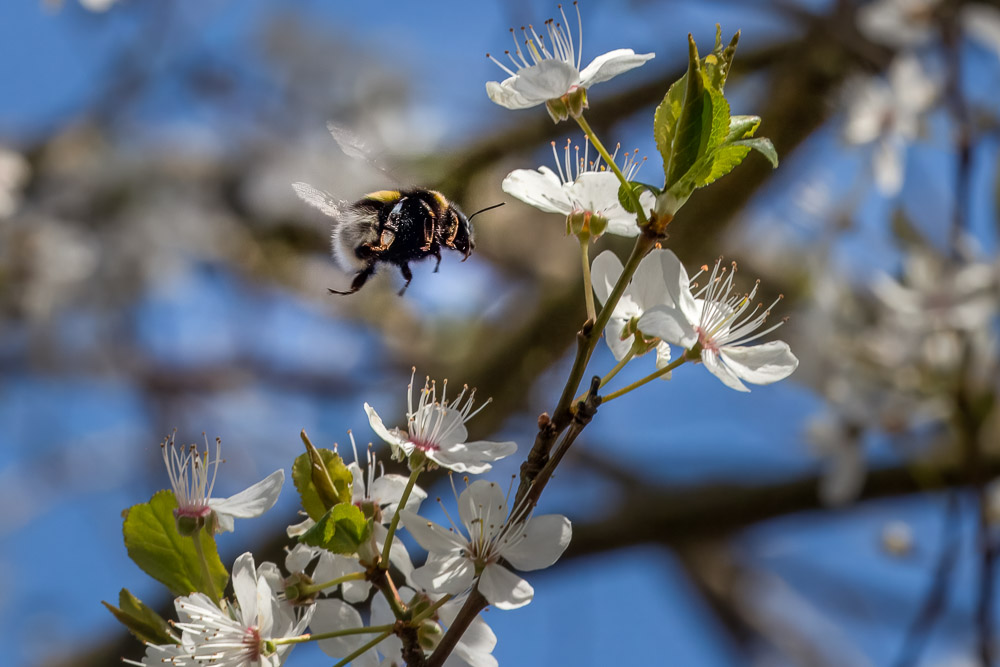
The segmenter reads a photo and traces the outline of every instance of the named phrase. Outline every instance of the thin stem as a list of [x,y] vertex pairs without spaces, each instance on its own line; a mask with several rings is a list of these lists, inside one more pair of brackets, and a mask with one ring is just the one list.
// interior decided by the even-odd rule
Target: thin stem
[[391,624],[376,626],[351,628],[333,631],[327,633],[315,634],[307,634],[295,637],[272,639],[271,642],[276,645],[298,644],[312,641],[316,641],[345,636],[349,636],[363,634],[392,632],[395,626]]
[[343,667],[358,657],[376,646],[382,641],[393,634],[393,629],[390,625],[390,629],[364,645],[335,664],[334,667]]
[[602,397],[602,403],[606,403],[632,391],[670,372],[684,363],[689,360],[686,353],[666,366],[643,378],[623,388]]
[[439,608],[452,599],[453,595],[447,594],[423,612],[411,619],[410,624],[416,627],[418,624],[434,615]]
[[379,567],[384,570],[388,569],[390,563],[389,558],[391,547],[394,536],[400,517],[400,512],[404,508],[418,476],[423,469],[423,466],[417,466],[410,475],[390,524],[388,530],[380,560]]
[[591,278],[589,256],[589,240],[581,235],[580,239],[581,253],[585,299],[588,321],[596,321],[596,310],[594,301],[593,290],[591,283]]
[[348,581],[361,580],[366,579],[366,573],[362,571],[347,574],[324,583],[302,586],[299,590],[302,595],[309,595],[315,593],[321,592],[327,588],[331,588]]
[[201,542],[201,531],[192,536],[196,553],[199,561],[204,585],[207,590],[205,592],[217,606],[220,604],[220,598],[210,571]]
[[598,151],[609,167],[617,177],[627,192],[636,211],[640,227],[644,227],[648,224],[648,220],[632,188],[628,185],[628,181],[610,154],[600,141],[596,134],[585,119],[582,114],[575,117],[575,119],[588,138],[591,143]]
[[[636,347],[634,344],[628,353],[600,380],[600,387],[604,386],[614,378],[636,354]],[[574,404],[578,403],[586,398],[588,392],[585,392],[574,399]]]

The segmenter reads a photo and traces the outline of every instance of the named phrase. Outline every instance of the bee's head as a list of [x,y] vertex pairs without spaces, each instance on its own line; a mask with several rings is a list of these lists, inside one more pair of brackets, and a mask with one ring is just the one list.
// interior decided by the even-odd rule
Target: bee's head
[[455,206],[452,206],[459,220],[459,224],[454,238],[453,245],[454,249],[462,253],[464,258],[468,258],[475,246],[471,224],[465,214]]

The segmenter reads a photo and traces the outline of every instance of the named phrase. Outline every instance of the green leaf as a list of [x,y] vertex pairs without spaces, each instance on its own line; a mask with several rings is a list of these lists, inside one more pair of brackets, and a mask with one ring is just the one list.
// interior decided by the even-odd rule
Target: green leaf
[[296,458],[292,468],[292,478],[301,499],[303,508],[311,519],[318,521],[332,507],[339,503],[350,502],[352,498],[352,474],[338,454],[330,449],[315,449],[303,430],[302,437],[308,451]]
[[301,536],[300,541],[308,545],[324,548],[334,553],[348,555],[356,553],[359,546],[369,538],[371,531],[371,527],[360,508],[350,503],[341,503],[332,508],[317,520],[316,524]]
[[634,201],[638,201],[641,194],[645,191],[651,191],[657,196],[661,190],[651,185],[636,181],[629,181],[627,190],[625,185],[619,186],[618,196],[619,202],[626,211],[633,214],[637,213],[633,204],[633,198],[629,196],[629,188],[634,196]]
[[173,644],[178,641],[170,632],[168,622],[124,588],[119,593],[119,607],[114,606],[105,601],[101,602],[139,641],[160,645]]
[[727,46],[723,47],[721,37],[721,25],[717,24],[715,45],[712,53],[704,57],[703,66],[709,86],[714,90],[722,91],[728,78],[740,35],[740,31],[736,32]]
[[770,139],[761,137],[759,138],[751,138],[735,141],[730,145],[748,147],[759,152],[770,161],[772,168],[777,168],[779,163],[778,155]]
[[751,137],[755,133],[761,122],[760,117],[751,115],[738,115],[730,117],[729,131],[726,138],[727,143],[733,141]]
[[[148,503],[136,505],[126,510],[123,528],[124,540],[129,556],[143,571],[162,583],[176,596],[186,595],[197,591],[207,593],[211,588],[203,580],[201,564],[192,538],[181,536],[177,531],[173,512],[178,506],[172,490],[163,490],[154,495]],[[203,530],[197,536],[201,544],[216,591],[223,591],[230,577],[220,560],[214,539],[207,531]]]

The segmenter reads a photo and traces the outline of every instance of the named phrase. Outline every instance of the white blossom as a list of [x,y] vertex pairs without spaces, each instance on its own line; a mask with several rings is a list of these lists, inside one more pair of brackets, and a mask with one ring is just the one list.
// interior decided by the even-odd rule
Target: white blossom
[[[641,260],[631,280],[614,309],[604,333],[605,339],[616,360],[620,361],[632,350],[634,336],[637,332],[642,335],[638,328],[638,321],[646,311],[656,306],[674,306],[667,287],[667,280],[672,253],[663,249],[654,249]],[[614,253],[608,250],[601,253],[593,262],[591,269],[591,279],[594,291],[601,304],[605,303],[624,269],[622,263]],[[655,343],[657,368],[662,368],[670,363],[671,353],[669,344],[663,340]]]
[[503,62],[487,54],[489,58],[508,74],[508,78],[501,82],[489,81],[486,85],[487,94],[493,102],[510,109],[521,109],[536,106],[552,99],[557,99],[578,89],[586,89],[640,66],[653,57],[653,53],[637,54],[631,49],[617,49],[599,56],[582,69],[582,23],[577,6],[578,38],[572,34],[565,14],[560,6],[562,24],[549,19],[545,24],[549,43],[530,26],[522,30],[523,48],[514,29],[510,30],[514,45],[514,51],[505,51],[508,62]]
[[278,667],[292,648],[292,644],[278,645],[273,653],[269,651],[268,644],[271,640],[300,635],[312,617],[312,608],[306,608],[296,617],[291,607],[278,600],[268,579],[255,569],[253,557],[249,552],[240,556],[234,564],[232,578],[236,604],[218,607],[205,594],[197,593],[178,598],[174,603],[180,620],[173,627],[182,632],[179,645],[149,646],[145,657],[141,665],[175,665],[179,667],[199,667],[210,664],[222,667]]
[[433,523],[406,509],[399,512],[404,526],[429,554],[425,565],[414,570],[413,579],[428,591],[457,595],[466,592],[478,578],[478,590],[490,604],[500,609],[513,609],[529,604],[534,594],[529,583],[498,562],[503,559],[519,570],[528,571],[549,567],[558,559],[570,542],[572,532],[569,520],[561,515],[552,514],[522,519],[516,509],[510,520],[506,499],[497,483],[477,479],[458,496],[459,513],[464,533],[455,526],[450,530]]
[[692,292],[687,272],[673,252],[662,258],[664,270],[669,272],[667,286],[675,306],[657,306],[649,310],[639,319],[638,326],[642,331],[689,350],[696,346],[707,369],[727,386],[739,391],[749,391],[742,381],[758,384],[769,384],[785,378],[795,370],[799,362],[784,341],[774,341],[752,346],[747,344],[775,329],[780,323],[764,331],[755,333],[764,323],[774,304],[761,312],[759,304],[747,315],[760,283],[756,283],[749,294],[734,294],[735,263],[732,271],[720,270],[721,260],[716,262],[706,286],[698,292],[698,299]]
[[185,517],[199,520],[214,517],[214,529],[216,533],[233,531],[235,518],[253,518],[261,515],[275,504],[284,481],[284,470],[277,470],[261,481],[228,498],[213,498],[212,493],[221,457],[221,441],[217,438],[214,459],[210,454],[207,442],[205,452],[201,455],[195,446],[176,446],[173,437],[161,445],[164,462],[178,506],[174,513],[177,518]]
[[0,146],[0,220],[11,216],[19,206],[21,198],[21,190],[27,182],[30,176],[30,167],[27,161],[18,153]]
[[454,399],[447,400],[447,379],[443,384],[440,402],[437,398],[436,383],[426,379],[415,409],[413,402],[413,379],[411,375],[408,391],[407,431],[398,428],[388,429],[374,409],[368,403],[364,406],[373,430],[392,447],[394,454],[399,458],[408,457],[419,451],[435,464],[454,471],[480,474],[491,469],[492,462],[514,453],[517,447],[515,442],[472,441],[466,442],[468,434],[465,424],[488,404],[489,400],[473,411],[475,390],[469,391],[467,385]]
[[895,58],[889,68],[887,80],[876,76],[865,80],[853,80],[847,89],[847,117],[844,133],[847,142],[856,145],[873,144],[872,166],[877,187],[885,196],[894,196],[901,190],[904,176],[907,146],[917,138],[921,118],[937,98],[939,84],[927,74],[917,58],[911,54]]
[[[491,654],[497,643],[497,637],[480,615],[475,618],[461,637],[450,655],[444,663],[447,667],[497,667],[498,662]],[[402,655],[403,644],[398,637],[392,635],[378,645],[377,650],[383,656],[382,667],[405,667]],[[429,620],[424,623],[442,623],[445,629],[451,625],[464,603],[465,598],[455,598],[439,606],[433,621]],[[377,596],[372,603],[372,625],[384,625],[393,623],[395,618],[388,603],[383,596]],[[426,602],[435,603],[439,597],[416,591],[403,586],[399,591],[402,601],[414,601],[420,597],[426,597]],[[443,630],[437,634],[438,638],[443,635]]]
[[[561,162],[554,141],[552,145],[557,171],[541,165],[537,170],[517,169],[505,177],[501,186],[505,192],[542,211],[567,216],[579,214],[599,217],[607,222],[607,231],[612,234],[629,237],[635,237],[639,232],[635,214],[627,212],[619,201],[618,193],[621,183],[614,173],[601,163],[600,156],[590,162],[589,142],[585,142],[583,156],[577,146],[575,157],[571,157],[571,143],[567,141]],[[636,153],[626,153],[621,169],[627,180],[632,180],[643,162],[636,159]],[[644,190],[638,198],[647,215],[655,205],[655,196]]]
[[860,7],[857,12],[858,29],[869,39],[898,48],[914,47],[928,43],[936,37],[935,11],[941,0],[876,0]]

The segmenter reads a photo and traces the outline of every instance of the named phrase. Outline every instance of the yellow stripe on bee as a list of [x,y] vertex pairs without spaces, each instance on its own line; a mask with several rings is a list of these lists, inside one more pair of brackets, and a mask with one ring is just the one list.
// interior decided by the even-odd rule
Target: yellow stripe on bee
[[365,195],[364,199],[374,200],[386,203],[399,199],[401,195],[399,190],[380,190]]
[[448,199],[441,193],[433,190],[428,190],[436,199],[442,208],[446,209],[450,207],[450,203]]

